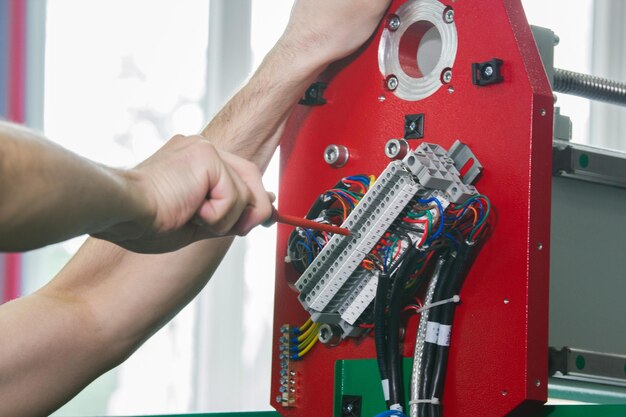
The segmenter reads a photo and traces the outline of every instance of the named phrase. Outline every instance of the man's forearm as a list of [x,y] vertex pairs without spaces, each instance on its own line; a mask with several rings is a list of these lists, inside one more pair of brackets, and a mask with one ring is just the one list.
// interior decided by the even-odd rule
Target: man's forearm
[[138,187],[131,172],[107,168],[77,156],[22,127],[0,122],[0,193],[2,200],[0,207],[0,251],[12,251],[25,250],[64,240],[85,233],[95,233],[112,224],[128,221],[140,216],[144,210],[140,199],[133,197]]
[[[74,395],[94,378],[119,363],[175,315],[205,286],[232,242],[232,237],[200,241],[174,253],[151,255],[133,253],[103,240],[89,239],[54,280],[35,294],[2,307],[3,313],[0,317],[0,330],[12,320],[11,316],[22,317],[26,311],[33,313],[33,322],[23,323],[24,330],[10,346],[28,345],[37,326],[51,327],[50,332],[56,332],[54,345],[40,346],[41,352],[30,350],[29,356],[4,363],[0,349],[0,363],[9,367],[0,370],[6,376],[5,383],[11,382],[11,386],[4,386],[0,377],[0,394],[9,392],[10,387],[27,387],[30,394],[39,400],[31,403],[31,415],[46,414]],[[318,72],[313,69],[291,73],[282,72],[291,85],[267,85],[276,80],[269,74],[287,63],[281,54],[267,58],[250,82],[203,131],[204,135],[221,148],[252,159],[260,168],[266,166],[276,147],[278,138],[274,131],[288,116],[291,108]],[[16,402],[10,401],[0,405],[0,410],[9,413],[12,408],[24,410],[22,401],[16,396]],[[51,391],[48,382],[51,376],[65,374],[64,382]],[[30,366],[31,358],[47,357],[37,369]],[[68,363],[73,363],[78,371],[69,373],[65,371]],[[74,323],[76,317],[83,317],[80,323]],[[264,84],[269,90],[261,93]]]
[[109,242],[90,238],[56,279],[33,295],[16,300],[0,307],[0,334],[6,335],[11,342],[0,345],[0,412],[1,416],[46,416],[74,396],[96,377],[120,363],[142,343],[175,315],[203,288],[226,251],[227,246],[220,243],[217,239],[195,243],[178,252],[156,255],[139,254],[126,251]]
[[252,161],[262,169],[266,167],[279,144],[282,128],[293,108],[306,89],[326,66],[327,62],[302,54],[298,55],[296,46],[288,44],[288,40],[281,40],[266,57],[248,84],[239,91],[207,126],[201,133],[218,147]]

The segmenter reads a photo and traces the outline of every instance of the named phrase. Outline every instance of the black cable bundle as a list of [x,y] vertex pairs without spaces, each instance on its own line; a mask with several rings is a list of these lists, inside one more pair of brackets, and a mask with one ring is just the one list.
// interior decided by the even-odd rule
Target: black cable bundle
[[[448,299],[459,293],[470,265],[470,257],[473,247],[462,241],[454,269],[450,275],[448,284],[445,291],[442,295],[443,299]],[[449,351],[449,345],[445,345],[437,344],[436,359],[434,363],[434,370],[430,392],[430,397],[435,397],[441,400],[443,393],[445,374],[447,368],[447,364]],[[443,326],[452,326],[457,304],[453,302],[437,307],[440,312],[439,323]],[[429,408],[429,413],[425,416],[436,417],[442,416],[442,406],[430,404]]]
[[[436,340],[431,341],[425,340],[422,361],[421,377],[419,389],[419,399],[428,399],[432,398],[430,390],[432,383],[431,377],[435,364],[437,345]],[[441,269],[433,297],[431,302],[435,302],[441,300],[446,288],[450,276],[456,265],[457,257],[453,254],[446,255],[442,255],[444,259],[444,263]],[[439,307],[433,307],[430,311],[428,319],[429,323],[439,323],[440,310]],[[426,417],[428,408],[424,402],[418,405],[418,414]]]
[[400,334],[400,314],[404,305],[404,291],[411,271],[414,263],[420,252],[412,244],[404,254],[405,258],[395,274],[389,305],[389,310],[387,350],[390,387],[390,405],[398,404],[401,405],[404,403],[404,394],[402,374],[402,367],[399,338]]

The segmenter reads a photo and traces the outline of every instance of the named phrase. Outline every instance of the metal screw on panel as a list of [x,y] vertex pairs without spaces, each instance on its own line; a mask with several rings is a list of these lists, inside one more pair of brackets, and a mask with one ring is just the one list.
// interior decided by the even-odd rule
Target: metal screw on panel
[[543,248],[543,247],[542,243],[538,243],[537,245],[537,249],[540,250],[544,249]]
[[399,29],[401,23],[400,19],[396,14],[389,16],[387,26],[390,31],[395,31]]
[[349,157],[349,153],[348,148],[342,145],[336,145],[332,144],[327,147],[324,152],[324,159],[326,163],[335,168],[343,167],[348,161]]
[[281,403],[282,401],[282,395],[277,395],[275,399],[277,403]]
[[451,8],[446,8],[448,9],[444,10],[443,18],[445,22],[449,24],[454,22],[454,10]]
[[390,139],[385,146],[385,154],[388,158],[393,159],[403,159],[408,152],[409,146],[408,142],[404,139]]
[[387,77],[386,82],[386,87],[391,91],[393,91],[397,89],[399,83],[397,77],[393,75],[391,75]]
[[540,115],[542,116],[546,116],[547,113],[546,110],[542,108],[540,111]]
[[493,66],[489,65],[485,65],[482,70],[482,74],[483,78],[487,78],[485,79],[491,78],[494,73],[494,69]]
[[506,396],[508,394],[507,390],[502,390],[501,393],[502,396]]
[[504,299],[503,301],[505,305],[508,304],[509,304],[510,300],[508,299]]
[[346,404],[344,408],[345,408],[346,413],[352,413],[352,412],[354,408],[353,404],[351,403],[347,403],[349,404]]
[[542,386],[541,385],[541,382],[538,378],[535,382],[535,386],[538,387]]
[[336,346],[341,340],[341,331],[339,327],[334,325],[330,325],[325,323],[320,326],[318,332],[318,338],[320,342],[326,344],[330,346]]
[[445,69],[442,73],[441,78],[442,82],[446,84],[450,83],[452,79],[452,70],[450,69]]

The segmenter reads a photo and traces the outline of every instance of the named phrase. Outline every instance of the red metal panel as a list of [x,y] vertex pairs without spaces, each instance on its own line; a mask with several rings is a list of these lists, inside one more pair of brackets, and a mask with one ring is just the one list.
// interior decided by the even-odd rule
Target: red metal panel
[[[384,145],[388,139],[402,137],[404,114],[425,113],[425,140],[449,148],[456,139],[468,144],[485,168],[478,189],[490,197],[497,212],[495,231],[480,253],[464,286],[454,325],[444,399],[444,415],[450,417],[498,417],[531,404],[545,402],[547,391],[548,280],[552,121],[552,94],[519,0],[443,1],[454,9],[459,45],[453,70],[452,93],[444,86],[429,98],[415,102],[402,101],[386,91],[378,68],[377,53],[382,26],[373,39],[358,55],[331,68],[325,106],[299,108],[292,119],[281,147],[280,209],[287,213],[304,215],[317,195],[333,185],[342,176],[361,173],[379,174],[389,161],[384,154]],[[335,359],[375,358],[373,339],[367,338],[359,342],[350,341],[332,349],[320,344],[298,364],[298,402],[296,408],[284,409],[273,401],[279,387],[278,343],[273,344],[272,404],[285,416],[332,416],[333,370]],[[274,334],[285,322],[296,325],[308,318],[287,282],[297,279],[294,269],[283,261],[290,227],[280,225],[278,231],[278,243]],[[471,63],[502,58],[504,83],[479,88],[472,84]],[[351,158],[345,167],[333,170],[322,159],[324,148],[330,144],[340,144],[349,147]],[[404,354],[411,357],[414,343],[414,328],[404,345]],[[395,11],[404,1],[393,1],[390,11]]]

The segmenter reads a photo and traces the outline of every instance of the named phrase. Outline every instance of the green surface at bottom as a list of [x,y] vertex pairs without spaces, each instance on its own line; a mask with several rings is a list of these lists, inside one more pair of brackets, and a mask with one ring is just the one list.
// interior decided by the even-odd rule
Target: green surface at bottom
[[[386,409],[380,382],[380,377],[375,359],[360,359],[356,360],[341,360],[335,363],[334,412],[334,417],[342,417],[342,400],[344,396],[361,396],[361,413],[356,415],[363,417],[373,417]],[[523,417],[626,417],[626,404],[607,404],[597,405],[591,404],[589,405],[570,405],[544,406],[536,412]],[[405,382],[405,401],[408,396],[409,381],[412,364],[412,358],[403,358],[403,375]],[[590,399],[588,397],[578,398],[574,395],[567,398],[574,400]],[[599,391],[615,391],[600,385]],[[604,398],[595,394],[595,400]],[[451,417],[474,417],[472,416],[447,416]],[[561,392],[558,397],[565,398]],[[575,395],[576,391],[572,390],[571,393]],[[562,392],[568,390],[561,388]]]
[[[342,417],[342,399],[344,395],[361,396],[361,416],[366,417],[374,416],[386,410],[386,407],[380,382],[380,376],[376,359],[358,359],[354,360],[340,360],[335,363],[334,417]],[[403,358],[403,370],[405,398],[408,398],[409,379],[413,362],[412,358]]]

